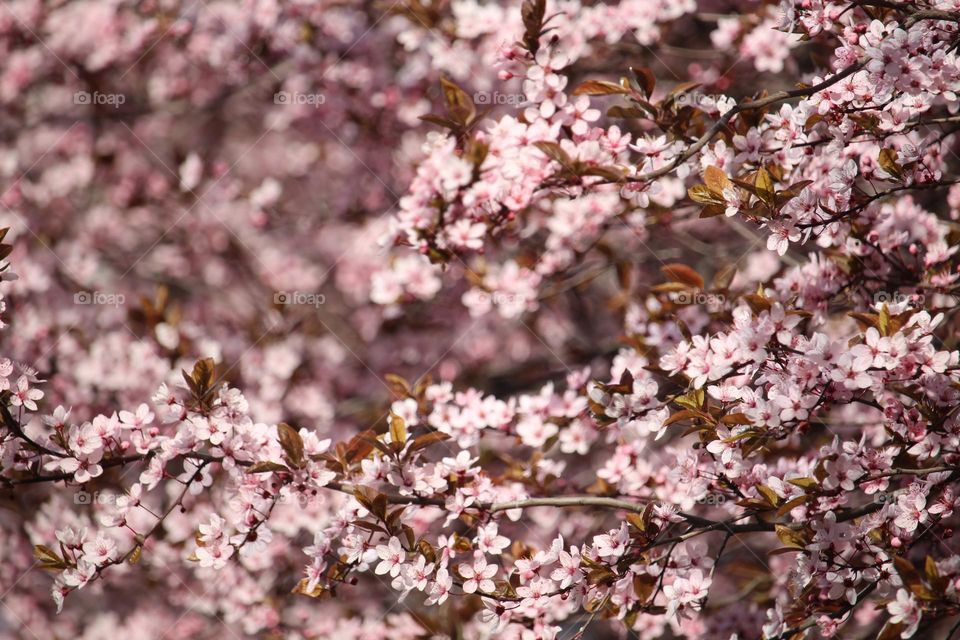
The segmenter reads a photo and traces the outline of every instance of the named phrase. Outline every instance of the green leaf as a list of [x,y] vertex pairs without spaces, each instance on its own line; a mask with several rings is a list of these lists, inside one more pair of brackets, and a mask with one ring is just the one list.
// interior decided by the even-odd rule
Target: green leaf
[[780,501],[779,497],[774,490],[769,487],[765,485],[760,485],[756,487],[758,491],[772,507],[777,507]]
[[389,429],[392,442],[402,444],[406,442],[407,438],[407,429],[404,420],[391,412],[390,417],[390,424]]
[[888,174],[892,176],[899,181],[902,181],[904,174],[904,170],[897,161],[898,157],[898,152],[890,148],[885,148],[880,151],[878,161],[881,168]]
[[699,389],[696,389],[674,399],[675,403],[692,410],[698,410],[702,408],[705,400],[705,394],[703,388]]
[[780,524],[776,524],[774,529],[779,540],[788,547],[795,549],[804,549],[806,546],[806,541],[801,533],[790,528]]
[[802,489],[807,490],[817,488],[819,485],[818,481],[814,478],[806,477],[800,478],[795,478],[787,480],[787,482]]
[[761,167],[756,174],[754,185],[757,190],[757,195],[765,204],[772,205],[775,200],[775,190],[772,178],[770,174],[765,168]]
[[886,303],[884,303],[881,308],[878,316],[877,327],[882,336],[889,336],[890,324],[890,316],[889,309]]
[[701,204],[723,206],[727,203],[724,198],[713,191],[707,185],[701,184],[690,187],[687,192],[690,199]]

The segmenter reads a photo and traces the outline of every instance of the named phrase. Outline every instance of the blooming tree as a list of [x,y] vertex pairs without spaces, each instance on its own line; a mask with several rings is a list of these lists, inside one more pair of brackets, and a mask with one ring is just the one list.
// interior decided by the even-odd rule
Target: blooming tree
[[628,0],[246,1],[12,0],[0,4],[0,176],[0,312],[0,636],[7,638],[566,638],[604,637],[745,639],[960,637],[960,558],[953,536],[960,497],[959,255],[960,0]]

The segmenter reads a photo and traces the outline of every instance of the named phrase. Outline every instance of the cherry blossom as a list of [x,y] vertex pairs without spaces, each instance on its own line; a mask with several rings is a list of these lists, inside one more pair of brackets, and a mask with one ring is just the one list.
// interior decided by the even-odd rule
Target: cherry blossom
[[466,638],[680,638],[947,637],[958,627],[960,427],[958,127],[960,5],[954,0],[879,2],[650,0],[399,3],[391,8],[356,2],[144,3],[18,0],[1,9],[0,107],[5,135],[0,146],[0,487],[6,507],[0,516],[0,637]]
[[462,564],[458,566],[457,571],[465,580],[462,586],[464,593],[473,593],[478,591],[486,593],[492,592],[495,588],[492,578],[497,574],[497,566],[493,564],[488,564],[482,554],[478,552],[475,556],[472,564]]

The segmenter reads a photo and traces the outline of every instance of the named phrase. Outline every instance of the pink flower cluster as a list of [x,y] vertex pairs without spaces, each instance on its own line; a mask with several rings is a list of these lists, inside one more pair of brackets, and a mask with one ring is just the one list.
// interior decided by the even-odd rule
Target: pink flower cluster
[[0,557],[0,637],[194,637],[555,639],[572,637],[709,638],[950,637],[960,626],[960,413],[960,254],[960,57],[960,2],[667,0],[399,3],[387,9],[352,1],[220,3],[15,0],[0,7],[0,176],[0,331]]

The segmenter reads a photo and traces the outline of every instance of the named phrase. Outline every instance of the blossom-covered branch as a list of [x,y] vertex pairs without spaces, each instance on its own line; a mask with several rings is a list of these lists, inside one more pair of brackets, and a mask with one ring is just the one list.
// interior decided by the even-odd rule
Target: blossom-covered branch
[[960,499],[960,359],[958,328],[960,5],[957,0],[732,2],[655,0],[371,3],[48,3],[20,0],[0,9],[6,62],[0,63],[2,214],[0,241],[0,491],[8,508],[0,516],[0,637],[222,637],[318,638],[537,638],[597,637],[690,638],[945,637],[960,628],[960,572],[955,537]]

